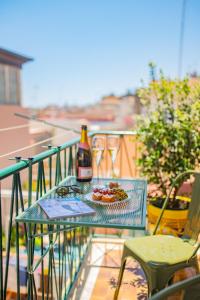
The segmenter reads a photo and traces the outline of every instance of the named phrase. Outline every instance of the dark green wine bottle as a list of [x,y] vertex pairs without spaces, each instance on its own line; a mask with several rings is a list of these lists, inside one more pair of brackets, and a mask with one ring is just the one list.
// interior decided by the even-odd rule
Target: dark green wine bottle
[[86,125],[82,125],[81,130],[81,137],[80,142],[78,145],[77,153],[76,166],[76,173],[77,181],[82,182],[90,182],[92,179],[92,156],[89,144],[88,142],[87,127]]

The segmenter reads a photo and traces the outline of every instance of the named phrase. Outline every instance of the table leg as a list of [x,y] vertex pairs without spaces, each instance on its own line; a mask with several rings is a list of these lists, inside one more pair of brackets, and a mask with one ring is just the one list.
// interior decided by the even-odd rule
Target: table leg
[[28,236],[27,253],[27,263],[28,281],[28,298],[29,300],[33,300],[33,278],[32,265],[33,259],[32,238],[31,233],[32,231],[31,224],[28,224],[28,233],[27,231]]

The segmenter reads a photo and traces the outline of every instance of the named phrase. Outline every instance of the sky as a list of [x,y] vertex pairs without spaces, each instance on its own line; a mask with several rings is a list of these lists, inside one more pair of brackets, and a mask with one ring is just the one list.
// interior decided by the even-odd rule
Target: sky
[[[135,88],[142,86],[141,80],[147,83],[149,79],[148,63],[152,61],[156,63],[158,69],[162,69],[166,75],[175,78],[178,74],[178,62],[181,16],[181,12],[183,0],[28,0],[0,0],[0,47],[33,57],[34,61],[24,64],[22,78],[23,106],[40,107],[47,105],[80,105],[95,104],[102,96],[113,93],[117,95],[125,94],[129,90],[134,92]],[[200,72],[200,0],[186,0],[185,30],[183,48],[183,58],[182,75],[195,71]]]

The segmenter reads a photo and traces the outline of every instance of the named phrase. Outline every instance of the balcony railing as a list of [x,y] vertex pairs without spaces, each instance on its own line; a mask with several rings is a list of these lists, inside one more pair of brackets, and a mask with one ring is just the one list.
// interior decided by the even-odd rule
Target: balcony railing
[[[88,229],[83,227],[75,228],[71,228],[66,226],[58,233],[54,233],[50,238],[47,234],[49,228],[45,225],[34,226],[32,230],[36,240],[32,246],[32,250],[39,259],[40,264],[35,265],[35,272],[32,288],[27,291],[27,224],[22,226],[15,222],[15,217],[45,194],[53,190],[69,175],[75,175],[75,169],[76,151],[79,138],[77,138],[57,147],[48,146],[48,150],[39,154],[34,157],[25,159],[18,157],[16,159],[16,163],[4,169],[0,170],[0,181],[1,185],[0,196],[0,299],[4,300],[9,299],[66,299],[72,287],[75,280],[82,261],[87,251],[90,240],[90,233]],[[136,177],[139,172],[136,165],[136,160],[138,156],[138,144],[136,140],[136,133],[116,131],[118,132],[98,131],[89,134],[90,139],[97,134],[105,136],[106,141],[109,135],[120,135],[120,147],[115,166],[115,172],[118,177]],[[103,158],[100,165],[100,177],[110,177],[111,161],[108,151],[105,149]],[[94,177],[97,173],[95,162],[94,165]],[[54,247],[49,247],[50,244],[54,239]]]

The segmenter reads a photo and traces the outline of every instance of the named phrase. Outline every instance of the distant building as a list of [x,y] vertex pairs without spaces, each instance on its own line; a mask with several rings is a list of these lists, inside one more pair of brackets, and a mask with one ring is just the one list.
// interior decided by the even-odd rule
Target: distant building
[[[0,135],[1,144],[0,149],[0,158],[0,168],[6,167],[14,162],[8,160],[10,156],[4,156],[5,154],[24,147],[30,144],[29,121],[20,118],[15,116],[15,113],[20,113],[26,115],[28,114],[28,110],[22,107],[21,102],[21,82],[20,78],[22,65],[27,62],[32,60],[32,59],[1,48],[0,49],[0,126],[1,130]],[[6,128],[22,126],[22,127],[18,129],[6,130]],[[30,153],[24,151],[19,154],[20,155],[24,156]],[[15,157],[18,153],[15,153]]]
[[142,106],[139,98],[135,92],[134,94],[132,93],[128,92],[124,95],[120,96],[120,99],[126,103],[126,104],[130,106],[132,110],[132,114],[134,115],[138,115],[142,113]]
[[0,104],[8,104],[21,105],[21,69],[23,64],[29,61],[32,61],[32,59],[18,54],[4,49],[0,47]]

